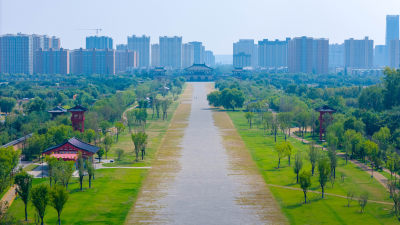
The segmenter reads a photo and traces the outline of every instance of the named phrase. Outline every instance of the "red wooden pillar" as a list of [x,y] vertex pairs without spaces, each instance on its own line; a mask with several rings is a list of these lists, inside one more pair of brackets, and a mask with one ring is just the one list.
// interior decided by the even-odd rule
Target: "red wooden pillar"
[[85,116],[84,114],[87,109],[79,105],[76,106],[68,110],[72,114],[71,117],[72,126],[74,130],[77,130],[81,132],[81,133],[84,132],[84,126]]

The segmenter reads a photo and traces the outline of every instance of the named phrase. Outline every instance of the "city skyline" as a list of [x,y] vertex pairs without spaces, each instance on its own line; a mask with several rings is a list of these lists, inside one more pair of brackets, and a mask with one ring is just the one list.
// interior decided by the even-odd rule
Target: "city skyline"
[[[135,35],[139,36],[143,35],[150,36],[152,44],[157,42],[159,36],[183,36],[182,42],[200,41],[216,54],[232,54],[232,43],[242,39],[262,40],[266,38],[270,40],[306,36],[318,38],[328,38],[331,43],[341,43],[350,38],[360,39],[368,35],[376,45],[385,44],[385,29],[386,15],[399,14],[400,10],[400,2],[393,0],[387,0],[378,4],[375,0],[337,1],[333,3],[328,3],[311,0],[295,2],[289,0],[264,2],[255,0],[243,2],[239,1],[220,1],[216,3],[206,0],[199,4],[186,2],[181,0],[163,1],[152,0],[144,2],[135,1],[129,3],[121,0],[115,1],[107,7],[102,7],[107,1],[77,1],[60,2],[50,4],[49,0],[28,1],[24,0],[3,1],[1,16],[1,33],[35,33],[53,35],[63,38],[64,48],[76,49],[84,46],[86,36],[91,36],[97,33],[93,30],[81,30],[86,29],[102,28],[100,35],[113,37],[115,44],[125,43],[127,36]],[[26,23],[25,18],[30,18],[30,22]]]

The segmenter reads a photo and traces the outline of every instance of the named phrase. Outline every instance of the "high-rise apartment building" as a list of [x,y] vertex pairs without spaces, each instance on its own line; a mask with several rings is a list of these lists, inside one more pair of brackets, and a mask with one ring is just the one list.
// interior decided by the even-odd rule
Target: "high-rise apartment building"
[[343,68],[344,66],[344,53],[345,55],[344,48],[344,44],[330,44],[329,47],[329,68],[334,69],[339,68]]
[[186,68],[191,66],[195,63],[194,59],[195,54],[194,45],[190,43],[187,43],[182,45],[182,68]]
[[207,66],[211,67],[215,66],[215,57],[212,51],[206,50],[204,53],[204,62]]
[[88,36],[90,37],[86,37],[86,49],[113,49],[113,40],[111,37],[103,36]]
[[116,45],[116,50],[127,50],[128,49],[127,44],[120,44]]
[[391,40],[389,43],[388,53],[389,55],[389,63],[388,65],[392,68],[396,68],[396,69],[400,68],[400,40]]
[[33,74],[33,39],[31,35],[20,34],[14,35],[9,34],[0,36],[0,73],[19,74],[17,73],[29,74]]
[[195,41],[193,42],[189,42],[189,44],[193,46],[194,54],[194,64],[203,64],[204,62],[204,56],[205,48],[202,44],[202,42]]
[[399,40],[399,15],[387,15],[386,18],[386,43],[385,41],[386,46],[389,46],[391,40]]
[[71,70],[70,70],[72,74],[115,74],[115,50],[111,49],[81,49],[83,48],[72,51],[70,57]]
[[373,48],[374,44],[372,39],[371,41],[368,37],[364,37],[366,38],[361,40],[356,40],[352,38],[347,40],[345,40],[345,67],[349,68],[364,69],[368,69],[373,67]]
[[159,67],[160,65],[160,45],[158,44],[152,44],[151,47],[151,63],[152,67]]
[[[257,45],[255,44],[253,39],[240,39],[239,41],[233,44],[233,61],[234,67],[251,67],[256,68],[258,65],[258,58]],[[248,64],[248,57],[250,57],[250,64]],[[235,62],[237,63],[239,64],[235,64]]]
[[150,37],[145,35],[141,36],[131,35],[133,36],[128,37],[127,43],[128,47],[128,49],[137,52],[139,64],[138,65],[139,68],[146,68],[150,66]]
[[387,49],[385,45],[376,45],[374,49],[374,57],[373,62],[374,60],[374,66],[377,67],[383,67],[388,65],[387,60],[388,62],[387,58],[388,52],[387,54]]
[[121,73],[131,71],[136,68],[137,68],[138,62],[137,54],[135,51],[129,50],[116,50],[115,55],[115,72],[117,73]]
[[286,67],[288,66],[287,61],[288,55],[287,57],[288,51],[288,43],[290,39],[291,38],[286,38],[286,40],[284,41],[274,40],[276,41],[270,41],[267,39],[258,42],[258,66],[266,68],[273,68]]
[[70,68],[70,58],[69,51],[61,48],[59,49],[55,49],[51,48],[47,50],[40,49],[34,52],[34,62],[35,60],[34,69],[34,73],[37,74],[62,74],[64,75],[69,74]]
[[182,37],[178,37],[176,36],[172,37],[168,37],[164,36],[159,38],[160,50],[160,66],[161,66],[173,69],[180,69],[181,67],[182,59],[181,61],[182,55]]
[[288,66],[289,72],[294,73],[308,73],[321,74],[328,73],[329,51],[329,39],[315,39],[308,37],[299,37],[290,40],[288,47]]

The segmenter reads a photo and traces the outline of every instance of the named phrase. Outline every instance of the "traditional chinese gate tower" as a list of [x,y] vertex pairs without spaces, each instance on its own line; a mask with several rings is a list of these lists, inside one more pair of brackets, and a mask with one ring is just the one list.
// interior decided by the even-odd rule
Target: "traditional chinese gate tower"
[[88,110],[84,107],[79,105],[76,106],[68,110],[68,112],[71,112],[71,120],[73,129],[76,130],[80,131],[81,133],[84,132],[84,123],[85,117],[84,113]]
[[320,140],[322,140],[322,136],[325,131],[325,129],[323,125],[324,121],[324,114],[328,113],[331,117],[332,115],[332,114],[336,112],[336,110],[326,105],[323,106],[315,109],[315,110],[320,113],[319,120],[320,129],[319,132]]

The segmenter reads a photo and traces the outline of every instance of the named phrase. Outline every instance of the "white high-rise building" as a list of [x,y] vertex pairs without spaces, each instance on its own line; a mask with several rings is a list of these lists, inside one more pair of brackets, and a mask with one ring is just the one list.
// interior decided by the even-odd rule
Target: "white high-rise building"
[[182,45],[182,68],[186,68],[192,66],[194,63],[194,46],[192,44],[188,43]]
[[159,38],[160,50],[160,66],[161,66],[172,69],[180,69],[182,64],[182,37],[178,37],[176,36],[172,37],[168,37],[164,36]]

